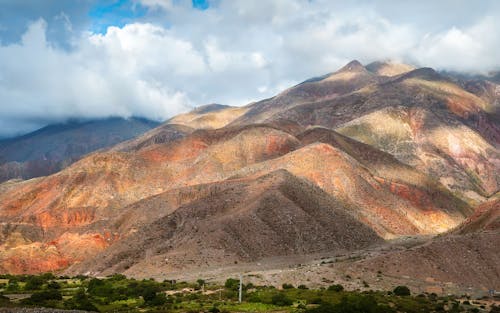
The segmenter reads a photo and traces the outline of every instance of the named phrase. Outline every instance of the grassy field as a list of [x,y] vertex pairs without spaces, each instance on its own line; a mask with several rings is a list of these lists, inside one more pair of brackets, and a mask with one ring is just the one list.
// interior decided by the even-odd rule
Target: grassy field
[[480,301],[452,296],[440,297],[434,294],[411,295],[408,288],[400,286],[391,291],[345,291],[341,285],[334,284],[327,288],[317,289],[308,289],[304,286],[293,286],[285,283],[280,289],[270,286],[255,286],[251,284],[243,285],[243,301],[239,304],[238,299],[239,280],[229,278],[224,285],[206,284],[202,279],[195,282],[180,282],[145,280],[136,280],[120,275],[116,275],[100,279],[88,277],[55,277],[51,273],[37,276],[23,275],[19,276],[3,275],[0,279],[0,307],[46,307],[62,309],[74,309],[103,312],[280,312],[308,313],[339,312],[345,313],[354,312],[384,313],[409,312],[500,312],[500,307],[494,306],[495,301]]

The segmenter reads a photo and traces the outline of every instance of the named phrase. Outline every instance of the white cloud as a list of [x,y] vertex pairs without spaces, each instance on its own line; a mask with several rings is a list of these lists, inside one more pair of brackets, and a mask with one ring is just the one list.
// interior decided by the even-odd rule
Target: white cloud
[[[366,63],[382,59],[394,59],[411,62],[440,69],[483,72],[500,67],[500,60],[496,54],[500,47],[500,10],[492,10],[499,2],[494,2],[485,13],[470,13],[471,7],[465,2],[449,18],[437,19],[449,6],[440,3],[435,11],[421,4],[383,5],[361,0],[355,4],[323,0],[270,0],[264,1],[218,0],[206,11],[191,9],[190,1],[154,0],[136,0],[154,11],[153,15],[122,27],[109,27],[105,34],[74,34],[70,50],[64,50],[46,40],[46,24],[42,19],[32,23],[18,44],[0,45],[0,135],[16,130],[27,130],[35,125],[72,117],[102,117],[112,115],[130,116],[137,115],[158,119],[165,119],[192,106],[212,102],[239,105],[273,95],[283,89],[308,78],[333,71],[354,58]],[[62,12],[58,17],[71,27],[71,20]]]
[[144,116],[155,119],[164,119],[193,105],[189,97],[180,87],[191,79],[204,74],[207,68],[202,56],[193,49],[190,43],[172,36],[165,29],[148,24],[132,24],[122,28],[110,27],[105,35],[87,34],[80,38],[75,50],[69,52],[52,47],[45,39],[45,21],[39,20],[31,25],[19,44],[0,47],[0,71],[2,75],[0,86],[0,122],[3,126],[11,118],[17,118],[22,121],[33,121],[39,118],[43,120],[59,120],[71,117],[93,118],[113,115],[126,116]]
[[491,17],[487,17],[470,27],[461,29],[454,27],[444,32],[436,34],[428,34],[424,36],[418,47],[414,52],[414,56],[420,63],[439,68],[463,71],[485,72],[499,67],[500,62],[498,56],[498,50],[500,47],[500,38],[497,33],[500,29],[500,21]]

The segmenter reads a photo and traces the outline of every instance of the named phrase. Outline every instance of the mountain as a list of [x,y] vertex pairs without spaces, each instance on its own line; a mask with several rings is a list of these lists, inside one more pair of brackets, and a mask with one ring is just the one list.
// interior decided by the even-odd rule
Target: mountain
[[109,118],[100,120],[80,121],[70,121],[66,123],[50,125],[25,135],[0,141],[0,182],[15,178],[27,179],[52,174],[67,166],[86,154],[102,148],[111,146],[139,135],[157,126],[160,123],[140,118],[132,118],[128,119],[118,118]]
[[[385,153],[335,133],[340,142],[321,143],[320,137],[314,141],[310,132],[300,133],[300,127],[285,123],[275,123],[228,127],[216,130],[197,130],[184,137],[167,143],[153,144],[128,152],[110,150],[92,154],[54,175],[34,180],[4,184],[0,194],[2,229],[0,267],[12,272],[54,270],[85,259],[91,259],[100,251],[130,235],[136,219],[146,224],[156,221],[162,215],[157,207],[147,205],[147,210],[135,205],[161,193],[172,192],[183,198],[174,202],[166,211],[175,214],[186,200],[203,195],[203,192],[185,194],[177,188],[196,188],[200,185],[233,180],[252,179],[283,170],[320,187],[360,222],[368,226],[380,236],[388,238],[411,234],[433,234],[445,231],[459,224],[470,212],[470,208],[430,178],[407,169],[406,180],[414,174],[416,178],[413,185],[401,180],[392,179],[389,172],[383,173],[383,166],[406,168],[401,163]],[[368,158],[370,154],[377,155],[381,165],[374,166],[372,172],[348,153],[349,148],[351,153],[361,160]],[[117,230],[112,227],[131,206],[138,208],[124,225]],[[37,258],[24,258],[21,264],[18,259],[23,252],[36,253]],[[201,203],[206,206],[211,202],[209,197]],[[71,244],[66,244],[69,235]]]
[[[157,218],[150,224],[140,227],[124,241],[119,242],[88,262],[76,265],[68,271],[77,273],[90,270],[100,275],[115,272],[123,272],[130,275],[155,274],[182,270],[194,266],[226,266],[237,262],[258,260],[265,257],[333,251],[346,251],[363,248],[383,241],[370,228],[355,219],[341,204],[318,187],[283,170],[279,170],[256,178],[232,180],[182,189],[179,193],[202,193],[196,199],[180,206],[168,215],[168,204],[172,194],[160,195],[152,199],[141,202],[139,207],[130,208],[131,212],[149,208],[151,201],[157,202],[159,197],[166,200],[163,205],[165,216]],[[120,220],[128,224],[131,219],[127,215]]]
[[393,155],[399,160],[431,176],[439,177],[442,183],[451,191],[459,195],[466,201],[477,204],[498,191],[500,184],[500,175],[495,175],[500,159],[497,147],[500,143],[500,130],[499,115],[495,114],[497,106],[490,98],[482,98],[465,90],[451,80],[429,68],[416,69],[392,77],[378,76],[364,68],[359,62],[353,61],[337,72],[293,87],[273,98],[248,105],[248,111],[229,125],[243,125],[284,119],[294,121],[303,126],[312,126],[317,125],[333,129],[349,137],[376,147]]
[[[319,255],[345,255],[349,266],[361,266],[375,273],[381,268],[393,277],[404,275],[425,280],[426,275],[481,287],[493,283],[495,266],[491,263],[498,253],[488,251],[478,255],[473,248],[482,252],[498,240],[497,223],[500,157],[498,150],[500,132],[492,89],[473,89],[471,80],[462,82],[429,68],[417,69],[393,62],[377,62],[364,66],[356,60],[337,71],[310,79],[271,98],[236,108],[214,103],[174,117],[134,138],[109,146],[87,155],[54,174],[29,180],[13,180],[0,184],[0,272],[21,273],[56,271],[71,274],[107,275],[116,271],[138,277],[164,276],[185,271],[225,268],[253,262],[280,262],[287,258],[311,260]],[[394,252],[395,243],[404,242],[410,236],[426,243],[409,249],[402,243]],[[461,281],[458,275],[474,262],[475,269]],[[364,253],[370,256],[357,262],[355,256]],[[441,269],[453,267],[450,273]]]

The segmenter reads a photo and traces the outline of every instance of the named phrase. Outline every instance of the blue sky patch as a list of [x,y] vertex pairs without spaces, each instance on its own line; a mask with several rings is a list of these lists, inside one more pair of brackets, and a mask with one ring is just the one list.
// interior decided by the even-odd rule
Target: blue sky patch
[[208,0],[192,0],[192,4],[193,8],[195,8],[201,10],[205,10],[209,8],[209,4]]
[[125,24],[130,23],[146,14],[147,10],[145,7],[131,0],[109,0],[107,1],[100,1],[90,10],[89,15],[91,19],[91,31],[95,33],[105,33],[108,27],[111,26],[123,27]]

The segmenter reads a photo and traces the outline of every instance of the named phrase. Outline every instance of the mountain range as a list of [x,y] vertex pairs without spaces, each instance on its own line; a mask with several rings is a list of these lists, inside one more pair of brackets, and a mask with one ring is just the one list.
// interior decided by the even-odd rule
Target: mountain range
[[[377,254],[349,262],[349,268],[375,273],[380,271],[392,277],[411,277],[424,283],[429,276],[434,280],[479,288],[500,288],[499,247],[500,175],[500,83],[495,75],[468,77],[390,62],[376,62],[365,66],[353,60],[338,71],[307,80],[272,97],[240,107],[211,104],[174,117],[160,125],[144,120],[115,120],[116,127],[83,126],[41,130],[34,134],[0,143],[0,155],[5,159],[1,174],[13,162],[28,162],[46,157],[58,165],[39,163],[42,170],[2,174],[3,180],[14,177],[37,178],[7,181],[0,185],[0,272],[27,273],[54,271],[71,274],[103,275],[121,273],[137,277],[172,277],[183,273],[298,257],[312,260],[322,255],[355,253],[376,250]],[[387,249],[406,238],[419,238],[420,244],[410,248]],[[76,141],[75,132],[83,136]]]

